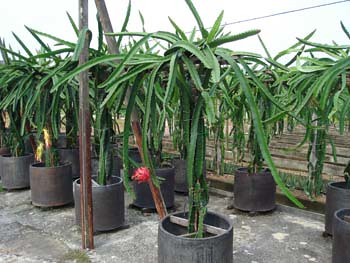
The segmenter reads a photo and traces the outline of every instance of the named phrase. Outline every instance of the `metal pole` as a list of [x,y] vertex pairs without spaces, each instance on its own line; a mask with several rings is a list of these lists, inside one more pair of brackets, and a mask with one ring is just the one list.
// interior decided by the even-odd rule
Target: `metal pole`
[[[91,170],[91,152],[90,148],[91,132],[90,119],[89,98],[88,71],[85,71],[79,74],[79,142],[80,164],[80,201],[81,217],[82,239],[82,247],[83,249],[87,248],[92,249],[94,248],[93,228],[92,201]],[[79,0],[79,27],[80,31],[88,27],[88,0]],[[87,31],[83,49],[79,58],[79,65],[86,63],[88,59],[89,51],[89,44],[91,37],[91,33]]]
[[[104,0],[95,0],[95,3],[104,32],[106,33],[113,32],[113,30],[109,15]],[[160,190],[153,184],[152,180],[149,180],[148,182],[152,195],[153,199],[155,203],[157,212],[160,218],[161,219],[166,216],[167,212],[163,197]],[[142,149],[142,142],[141,144],[142,132],[140,126],[138,115],[136,111],[137,110],[133,110],[131,117],[131,126],[133,131],[137,146],[141,156],[143,162],[145,165]],[[115,38],[112,36],[106,36],[105,35],[109,51],[112,54],[118,54],[119,52]],[[129,99],[130,93],[130,89],[128,89],[126,99],[127,104]]]

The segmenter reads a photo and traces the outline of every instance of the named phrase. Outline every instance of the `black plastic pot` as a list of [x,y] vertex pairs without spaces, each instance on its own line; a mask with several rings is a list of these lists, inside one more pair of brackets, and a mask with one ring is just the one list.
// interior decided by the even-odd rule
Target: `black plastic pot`
[[350,262],[350,251],[349,247],[350,241],[350,222],[344,221],[344,216],[350,216],[350,209],[340,209],[334,213],[333,224],[333,236],[332,259],[332,263],[341,263]]
[[31,196],[32,203],[34,206],[45,207],[52,207],[65,205],[71,203],[73,200],[73,195],[72,168],[70,163],[65,163],[59,166],[55,167],[45,167],[43,163],[38,163],[30,165],[30,174]]
[[68,148],[60,148],[58,149],[59,159],[63,162],[70,162],[72,165],[72,178],[73,180],[79,178],[80,176],[80,166],[79,153],[79,149],[77,148],[70,149]]
[[276,206],[275,197],[276,189],[276,185],[272,176],[268,168],[261,172],[254,174],[249,174],[247,168],[240,168],[235,171],[234,188],[234,200],[233,204],[235,208],[243,211],[256,212],[265,212],[273,210]]
[[[0,147],[0,156],[2,155],[9,154],[10,152],[8,148],[6,147]],[[2,176],[1,161],[0,164],[0,179]]]
[[[112,171],[111,171],[113,176],[117,176],[120,177],[120,166],[121,168],[120,160],[118,156],[115,156],[113,159],[113,163],[111,163],[112,167]],[[93,157],[92,159],[91,157],[91,174],[98,174],[98,167],[99,159],[97,157]]]
[[[184,194],[188,194],[188,188],[187,169],[187,161],[182,159],[176,158],[172,160],[172,163],[174,167],[175,171],[175,192],[181,193]],[[204,175],[206,178],[206,163],[205,161],[203,167]]]
[[344,182],[332,182],[327,184],[326,196],[325,217],[325,233],[329,235],[333,235],[333,229],[332,231],[333,225],[334,213],[338,210],[344,208],[350,208],[350,189],[346,189],[346,183]]
[[3,155],[11,153],[10,152],[8,148],[6,147],[0,147],[0,155]]
[[34,162],[34,158],[33,154],[28,154],[23,156],[17,157],[13,157],[8,154],[0,156],[1,169],[2,179],[2,184],[3,188],[10,190],[15,189],[20,189],[29,188],[30,184],[29,173],[29,169],[30,165]]
[[[110,184],[104,186],[96,185],[92,186],[93,217],[94,231],[107,231],[115,229],[124,226],[125,217],[124,198],[124,190],[122,180],[120,177],[113,176]],[[81,224],[80,197],[80,179],[77,179],[74,183],[74,190],[75,210],[76,222],[79,226]]]
[[[230,220],[224,216],[213,212],[208,212],[204,219],[204,223],[215,227],[221,228],[225,230],[224,234],[202,238],[196,238],[180,237],[180,235],[187,233],[187,228],[170,222],[169,215],[167,216],[160,222],[158,232],[158,262],[161,263],[177,262],[182,263],[203,262],[210,263],[233,263],[233,226]],[[184,218],[187,218],[187,213],[180,212],[173,215]]]
[[[161,185],[160,189],[163,196],[166,208],[174,207],[174,181],[175,177],[174,168],[172,167],[170,168],[160,168],[156,169],[156,176],[162,178]],[[148,183],[141,183],[133,182],[133,188],[135,192],[136,196],[133,204],[138,207],[143,208],[148,208],[155,209],[155,204],[153,200],[152,195]]]
[[32,145],[30,140],[30,136],[31,136],[34,136],[35,138],[35,134],[31,133],[25,140],[24,142],[25,152],[28,153],[32,153],[33,155],[33,150]]
[[129,148],[128,153],[129,157],[134,161],[137,163],[142,163],[142,160],[139,152],[137,147],[131,147],[133,148]]
[[66,148],[67,146],[67,138],[66,134],[62,133],[61,132],[58,136],[56,143],[56,147],[59,148]]
[[188,192],[187,170],[187,164],[186,160],[180,159],[173,159],[172,162],[173,165],[175,170],[175,191],[181,193],[187,194]]
[[[116,154],[117,146],[116,144],[112,144],[111,146],[115,149],[112,151],[113,155],[112,161],[109,161],[109,165],[113,166],[112,167],[112,171],[111,172],[113,176],[121,177],[120,176],[120,170],[122,166],[122,162],[118,155]],[[98,151],[99,147],[97,144],[93,144],[91,155],[91,174],[95,175],[98,174],[98,166],[99,160]]]

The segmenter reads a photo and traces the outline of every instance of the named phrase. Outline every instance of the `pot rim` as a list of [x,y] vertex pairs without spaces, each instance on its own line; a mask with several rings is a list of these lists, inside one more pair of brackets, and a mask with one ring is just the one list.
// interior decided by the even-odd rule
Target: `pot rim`
[[[163,224],[165,220],[169,219],[170,215],[175,215],[183,212],[176,212],[169,214],[162,219],[159,223],[159,228],[167,235],[173,238],[175,237],[176,238],[188,241],[190,240],[193,242],[198,242],[202,241],[215,239],[224,235],[226,235],[232,231],[233,231],[233,225],[232,220],[229,219],[226,215],[219,213],[208,211],[207,210],[207,214],[210,214],[223,218],[229,225],[228,229],[223,229],[225,232],[219,235],[217,235],[209,237],[199,238],[195,238],[183,237],[175,235],[164,229]],[[189,211],[184,212],[186,213]]]
[[262,171],[255,173],[248,173],[248,167],[239,167],[235,170],[243,173],[247,173],[250,176],[266,176],[266,174],[271,174],[271,172],[269,168],[268,167],[264,167]]
[[[117,178],[118,181],[115,183],[110,184],[106,185],[92,185],[92,188],[105,188],[114,187],[112,186],[123,184],[123,179],[119,176],[112,175],[113,178]],[[76,184],[80,186],[80,178],[76,178],[78,179],[74,180],[74,184]],[[94,178],[98,177],[95,175],[90,176],[93,178]]]
[[174,165],[170,164],[166,164],[166,165],[162,167],[158,167],[154,169],[157,171],[157,170],[162,171],[170,170],[174,169]]
[[340,218],[339,213],[343,213],[344,212],[345,214],[350,216],[350,208],[342,208],[334,212],[334,218],[342,224],[350,228],[350,222],[343,220],[345,219]]
[[16,157],[11,155],[12,154],[6,154],[0,155],[0,158],[11,158],[16,159],[27,158],[35,155],[31,153],[25,153],[24,155]]
[[77,146],[75,147],[57,147],[57,150],[79,150],[79,147]]
[[60,161],[60,164],[57,166],[46,167],[45,165],[43,166],[39,166],[44,164],[44,162],[37,162],[30,165],[30,168],[35,169],[39,169],[43,168],[50,169],[60,168],[63,167],[72,166],[72,163],[68,161],[64,162],[61,163]]
[[342,181],[338,182],[330,182],[327,184],[327,188],[329,188],[333,190],[345,192],[349,192],[350,190],[350,189],[336,186],[339,185],[345,185],[346,183],[345,181]]

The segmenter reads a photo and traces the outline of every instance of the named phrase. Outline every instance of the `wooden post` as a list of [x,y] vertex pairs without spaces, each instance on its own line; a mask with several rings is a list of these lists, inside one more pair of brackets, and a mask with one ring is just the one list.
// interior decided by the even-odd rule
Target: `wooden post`
[[[112,24],[111,24],[109,15],[104,0],[95,0],[95,3],[98,13],[104,32],[107,33],[113,32]],[[160,218],[161,219],[166,216],[167,212],[163,197],[159,189],[153,184],[152,180],[149,180],[148,182],[152,195],[154,201],[156,206],[157,212]],[[141,141],[142,135],[138,115],[134,109],[131,116],[131,125],[134,135],[138,149],[140,153],[143,164],[145,164],[142,149],[142,145]],[[115,38],[116,37],[110,36],[105,36],[110,54],[118,54],[119,52]],[[126,99],[126,103],[128,103],[130,93],[130,89],[128,89]]]
[[[79,74],[79,142],[80,164],[80,201],[81,217],[82,239],[82,247],[83,249],[87,248],[94,249],[93,228],[92,201],[91,170],[91,151],[90,147],[91,133],[90,119],[89,98],[88,72],[86,71]],[[80,31],[88,27],[88,0],[79,0],[79,27]],[[89,52],[90,32],[87,30],[86,42],[85,40],[84,46],[79,58],[79,65],[86,63],[88,59]]]

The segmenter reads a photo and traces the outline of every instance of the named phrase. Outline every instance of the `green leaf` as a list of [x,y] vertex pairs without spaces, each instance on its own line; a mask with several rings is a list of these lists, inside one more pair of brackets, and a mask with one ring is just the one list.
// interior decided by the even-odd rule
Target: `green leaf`
[[264,120],[262,123],[266,125],[267,124],[273,124],[280,120],[284,120],[283,119],[285,116],[287,112],[288,111],[281,111],[279,112],[273,116],[268,119]]
[[[127,10],[123,24],[121,29],[120,32],[124,32],[126,31],[130,16],[131,10],[131,0],[129,0],[129,1],[128,5]],[[120,50],[120,48],[122,41],[123,35],[121,35],[118,37],[117,44],[117,50]]]
[[212,125],[216,123],[216,119],[215,108],[213,100],[213,97],[209,95],[209,93],[205,91],[204,90],[201,94],[205,102],[205,109],[209,124]]
[[[4,64],[9,64],[10,60],[6,51],[2,49],[0,49],[3,61],[4,61]],[[2,40],[0,37],[0,47],[6,48],[5,41],[6,40]]]
[[258,36],[259,42],[260,42],[266,54],[269,59],[273,59],[272,58],[265,44],[259,34]]
[[225,11],[221,11],[220,15],[217,18],[212,28],[209,33],[206,42],[207,40],[207,43],[213,42],[212,41],[215,37],[219,29],[223,18],[224,12]]
[[13,32],[12,33],[13,35],[17,41],[21,46],[30,58],[31,57],[33,56],[33,55],[29,49],[17,35]]
[[20,59],[27,61],[29,61],[29,59],[23,56],[19,53],[18,53],[6,48],[5,46],[0,45],[0,49],[5,52],[19,58]]
[[168,18],[169,20],[175,29],[178,34],[180,35],[181,39],[186,41],[188,40],[186,35],[182,29],[169,17]]
[[41,46],[42,48],[48,52],[52,51],[51,50],[47,44],[45,44],[34,30],[26,26],[25,27],[31,34]]
[[193,42],[196,34],[196,28],[195,26],[191,32],[189,39],[190,42]]
[[[152,180],[156,187],[160,188],[160,183],[156,176],[155,176],[152,162],[149,158],[148,147],[148,132],[149,128],[150,116],[153,115],[152,108],[152,100],[154,96],[154,93],[155,81],[158,75],[157,75],[162,65],[161,64],[153,70],[150,76],[150,79],[148,87],[147,85],[146,97],[145,108],[145,112],[143,120],[142,139],[142,145],[145,164],[150,170],[151,172],[151,176]],[[155,117],[156,116],[152,116],[154,120]]]
[[214,83],[218,83],[220,80],[220,65],[217,59],[211,49],[207,46],[203,49],[203,52],[206,56],[210,62],[209,62],[212,66],[212,70],[211,75]]
[[296,67],[300,72],[307,73],[312,73],[324,70],[328,67],[322,66],[313,66],[301,65],[301,62],[299,56],[296,60]]
[[60,54],[64,54],[64,55],[70,52],[74,52],[74,49],[72,48],[64,48],[60,49],[52,51],[48,51],[41,54],[33,55],[35,56],[31,57],[33,60],[38,59],[43,59],[47,58],[48,59]]
[[229,35],[218,38],[209,43],[208,45],[213,48],[214,47],[220,46],[220,45],[243,39],[260,33],[260,30],[251,30],[235,35]]
[[341,89],[336,92],[335,93],[333,99],[333,112],[329,114],[328,118],[330,119],[332,114],[333,114],[339,110],[339,100],[340,96],[343,92],[346,87],[346,75],[344,71],[341,75]]
[[88,28],[83,28],[80,32],[77,44],[76,44],[74,52],[72,57],[72,61],[78,61],[79,59],[79,57],[83,49],[86,42],[86,41],[90,42],[91,38],[91,31],[88,30]]
[[337,160],[336,147],[333,139],[329,136],[328,138],[331,146],[333,159],[335,163],[339,162]]
[[193,44],[187,41],[185,41],[179,40],[181,41],[177,41],[171,48],[166,51],[165,56],[177,51],[179,49],[184,49],[192,54],[200,60],[206,68],[212,69],[215,66],[210,63],[211,61],[207,58],[209,57],[205,56],[199,48]]
[[319,47],[317,48],[322,48],[330,50],[335,49],[346,49],[350,48],[350,45],[335,45],[321,44],[313,42],[308,41],[303,39],[297,38],[300,42],[310,46]]
[[105,63],[111,61],[118,60],[124,58],[124,56],[122,55],[103,55],[105,56],[98,57],[90,60],[86,63],[82,65],[77,67],[73,70],[66,74],[55,83],[50,92],[54,92],[57,88],[57,87],[61,85],[65,82],[71,79],[76,76],[82,72],[91,68],[92,67],[101,63]]
[[[174,34],[168,32],[158,31],[159,32],[152,33],[151,38],[153,38],[166,41],[172,44],[179,40],[179,38]],[[150,34],[143,32],[117,32],[115,33],[105,33],[105,35],[110,36],[137,36],[144,37]]]
[[167,85],[163,102],[164,111],[166,109],[166,105],[167,105],[173,93],[174,88],[176,81],[176,67],[178,59],[178,57],[176,53],[171,57],[169,68],[169,73]]
[[200,77],[198,72],[193,62],[188,57],[183,55],[181,58],[184,62],[190,74],[191,78],[192,79],[195,86],[199,91],[202,91],[203,89]]
[[[287,114],[288,114],[296,119],[301,123],[304,123],[297,115],[292,113],[282,105],[281,104],[280,102],[275,99],[271,93],[267,88],[257,77],[252,70],[248,67],[246,63],[241,60],[242,61],[241,65],[242,64],[247,73],[252,79],[254,83],[273,104],[282,111],[287,112]],[[220,55],[221,56],[231,64],[233,60],[228,56],[226,54],[217,52],[219,56]]]
[[266,60],[273,65],[278,68],[286,72],[289,72],[290,71],[289,68],[280,63],[275,60],[274,60],[267,58]]
[[199,119],[202,109],[203,105],[203,101],[202,97],[199,97],[194,110],[192,117],[192,122],[190,136],[190,143],[188,147],[187,166],[187,177],[189,186],[193,186],[194,182],[193,180],[194,174],[193,175],[194,170],[195,150],[196,150],[198,131],[198,127]]
[[[147,71],[148,69],[152,69],[154,66],[154,64],[148,64],[142,65],[141,63],[141,65],[131,69],[125,74],[116,79],[110,86],[107,91],[108,93],[101,105],[101,107],[103,107],[107,104],[108,108],[109,106],[110,108],[115,101],[118,94],[118,89],[119,91],[120,85],[124,83],[123,82],[131,80],[140,73]],[[140,101],[140,107],[142,107],[142,103]]]
[[77,37],[78,35],[79,37],[79,30],[76,24],[71,16],[67,11],[66,13],[67,15],[71,25]]
[[187,4],[195,18],[195,20],[196,20],[201,33],[203,38],[207,38],[208,34],[207,30],[205,29],[202,21],[200,16],[197,11],[191,0],[185,0]]
[[[103,28],[98,12],[96,16],[98,28],[98,51],[100,52],[104,51],[102,50],[103,48],[103,36],[104,38],[103,32]],[[119,50],[118,48],[117,50]]]
[[341,20],[340,24],[341,22],[341,27],[343,31],[350,40],[350,34],[346,27],[345,26]]
[[28,28],[28,31],[29,29],[31,33],[32,32],[38,35],[40,35],[46,37],[55,41],[58,43],[65,45],[69,47],[75,48],[75,43],[74,43],[67,41],[64,40],[49,34],[32,29]]
[[[129,97],[126,111],[125,116],[124,126],[123,141],[123,167],[126,174],[129,169],[129,160],[128,156],[129,146],[129,139],[131,128],[131,117],[135,103],[136,96],[139,89],[142,84],[142,77],[138,76],[132,86]],[[124,176],[124,185],[127,192],[131,195],[132,199],[135,199],[135,194],[131,187],[130,182],[129,176]]]
[[344,104],[343,108],[340,114],[339,122],[339,126],[340,134],[342,134],[344,133],[345,121],[345,117],[347,113],[348,115],[349,111],[350,101],[350,97],[349,95],[344,103]]
[[[298,42],[287,49],[282,51],[277,54],[274,58],[275,61],[279,59],[281,57],[292,52],[297,52],[301,49],[298,49],[299,46],[303,44],[302,43],[298,41]],[[302,39],[307,40],[308,40],[313,36],[316,31],[317,30],[314,30],[305,37]]]
[[140,49],[142,45],[146,43],[151,36],[153,34],[148,34],[142,38],[137,42],[134,45],[119,63],[116,68],[110,75],[108,79],[102,83],[100,85],[101,88],[105,87],[109,85],[122,73],[125,68],[125,64],[132,59],[132,58]]
[[330,92],[334,82],[336,81],[339,75],[340,74],[346,70],[346,68],[349,68],[350,64],[350,57],[344,59],[339,61],[339,62],[329,69],[325,71],[321,78],[318,79],[316,83],[318,87],[317,88],[317,93],[322,89],[322,91],[320,101],[320,107],[321,109],[325,109],[327,101],[328,101]]

